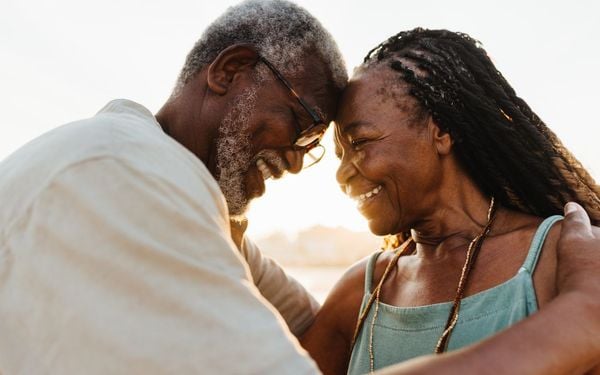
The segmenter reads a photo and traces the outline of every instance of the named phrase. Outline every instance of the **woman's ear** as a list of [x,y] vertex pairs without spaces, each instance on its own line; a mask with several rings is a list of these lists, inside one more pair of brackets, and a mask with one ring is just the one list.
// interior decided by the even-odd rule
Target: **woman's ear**
[[239,74],[252,71],[259,59],[259,55],[255,48],[251,45],[245,44],[236,44],[223,49],[208,67],[207,78],[208,88],[219,95],[223,95],[227,93],[236,76]]
[[433,142],[439,155],[448,155],[452,150],[453,140],[448,131],[442,130],[430,116],[428,120],[428,125]]

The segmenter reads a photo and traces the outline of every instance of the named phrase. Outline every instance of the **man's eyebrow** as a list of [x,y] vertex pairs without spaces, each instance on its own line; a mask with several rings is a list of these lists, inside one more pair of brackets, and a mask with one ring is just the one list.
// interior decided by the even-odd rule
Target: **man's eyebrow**
[[[297,102],[296,105],[292,106],[291,111],[294,117],[301,129],[301,130],[305,130],[309,127],[313,125],[313,119],[309,113],[303,108],[299,102]],[[318,106],[311,107],[317,114],[322,119],[324,119],[323,113]]]
[[293,118],[293,120],[295,123],[296,131],[299,132],[297,135],[311,126],[312,122],[308,122],[312,119],[309,116],[298,103],[298,109],[295,105],[289,108]]

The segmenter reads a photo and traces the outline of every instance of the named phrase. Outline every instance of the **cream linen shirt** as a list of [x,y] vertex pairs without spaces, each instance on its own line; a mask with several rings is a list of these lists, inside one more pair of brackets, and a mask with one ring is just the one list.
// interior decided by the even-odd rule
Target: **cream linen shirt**
[[130,101],[118,100],[110,103],[92,118],[62,126],[34,140],[0,163],[0,374],[192,374],[313,374],[319,372],[288,329],[299,335],[310,323],[318,305],[298,283],[287,277],[277,264],[266,258],[247,240],[240,256],[229,236],[229,221],[225,201],[216,182],[200,160],[165,134],[148,109]]

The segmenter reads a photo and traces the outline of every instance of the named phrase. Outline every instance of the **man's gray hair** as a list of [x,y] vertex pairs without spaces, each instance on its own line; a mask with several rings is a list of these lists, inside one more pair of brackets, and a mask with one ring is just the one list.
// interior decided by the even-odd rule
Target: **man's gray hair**
[[225,48],[235,44],[252,44],[259,54],[271,62],[284,74],[293,75],[302,69],[302,58],[307,54],[316,54],[330,70],[334,86],[340,89],[344,87],[348,79],[344,61],[334,40],[315,17],[296,4],[282,0],[248,0],[230,8],[207,28],[188,55],[177,82],[175,90],[175,94],[205,66],[212,62]]

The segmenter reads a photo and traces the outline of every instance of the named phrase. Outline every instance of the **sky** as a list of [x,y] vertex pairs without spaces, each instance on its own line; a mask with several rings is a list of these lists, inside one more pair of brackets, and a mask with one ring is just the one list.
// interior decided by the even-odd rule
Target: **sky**
[[[142,104],[156,113],[168,97],[187,53],[209,23],[236,1],[146,0],[114,0],[92,1],[70,0],[0,0],[0,160],[28,141],[59,125],[92,116],[111,99],[128,98]],[[504,0],[402,1],[337,1],[307,0],[297,2],[315,15],[336,39],[350,71],[359,64],[367,51],[388,37],[400,31],[416,27],[441,28],[464,32],[481,41],[499,69],[517,91],[595,177],[600,179],[600,154],[597,150],[600,137],[597,111],[600,106],[600,2],[595,0],[561,1]],[[342,194],[334,178],[337,163],[329,130],[324,142],[328,152],[321,163],[299,174],[268,182],[266,195],[253,203],[248,214],[250,222],[248,232],[255,236],[263,236],[273,231],[282,231],[292,236],[299,230],[315,225],[339,226],[362,231],[368,230],[366,223],[355,209],[355,204]]]

